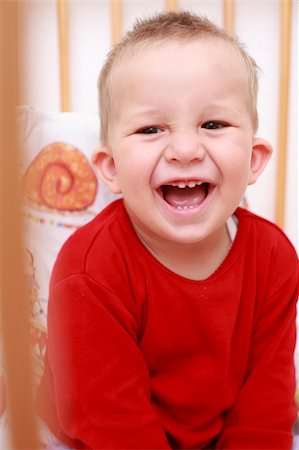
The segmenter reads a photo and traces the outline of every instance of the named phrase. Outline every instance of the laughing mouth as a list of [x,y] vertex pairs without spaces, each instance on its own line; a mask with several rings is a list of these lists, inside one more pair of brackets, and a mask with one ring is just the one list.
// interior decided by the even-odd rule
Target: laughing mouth
[[158,193],[163,199],[166,203],[177,210],[191,210],[196,208],[200,206],[205,200],[211,191],[214,187],[211,183],[202,181],[192,180],[184,181],[180,180],[178,181],[172,181],[166,184],[161,185],[158,189]]

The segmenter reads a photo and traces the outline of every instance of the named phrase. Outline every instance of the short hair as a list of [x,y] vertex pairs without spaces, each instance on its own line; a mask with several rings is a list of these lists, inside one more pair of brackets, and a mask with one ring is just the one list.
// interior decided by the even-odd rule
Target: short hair
[[103,66],[98,80],[99,102],[99,106],[101,130],[101,140],[103,144],[107,144],[109,131],[109,122],[111,114],[111,74],[115,66],[126,58],[133,54],[135,50],[154,43],[159,43],[177,41],[187,42],[202,38],[215,39],[221,40],[230,44],[239,52],[243,59],[248,75],[248,88],[251,105],[251,113],[254,132],[258,127],[257,101],[258,85],[258,73],[259,69],[254,59],[249,55],[244,46],[236,35],[230,33],[212,22],[206,17],[197,15],[188,11],[170,11],[155,14],[147,19],[137,20],[131,31],[126,34],[119,44],[115,45],[109,53]]

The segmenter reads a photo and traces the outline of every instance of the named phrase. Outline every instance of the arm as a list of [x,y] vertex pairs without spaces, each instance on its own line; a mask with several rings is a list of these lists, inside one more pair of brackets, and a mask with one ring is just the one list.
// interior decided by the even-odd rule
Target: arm
[[49,330],[48,355],[50,368],[53,374],[53,383],[55,390],[56,407],[61,427],[67,436],[71,437],[79,448],[107,449],[112,448],[132,449],[143,448],[170,448],[165,434],[151,405],[151,395],[149,377],[146,364],[136,342],[137,325],[134,317],[112,293],[85,275],[77,275],[60,282],[53,290],[49,306]]
[[287,261],[282,260],[277,264],[272,264],[268,285],[268,289],[260,309],[257,313],[257,319],[255,325],[247,376],[232,410],[228,412],[222,433],[215,448],[224,449],[291,449],[292,443],[292,426],[297,414],[297,409],[294,402],[295,384],[294,364],[295,330],[298,273],[297,268],[297,260],[293,257]]

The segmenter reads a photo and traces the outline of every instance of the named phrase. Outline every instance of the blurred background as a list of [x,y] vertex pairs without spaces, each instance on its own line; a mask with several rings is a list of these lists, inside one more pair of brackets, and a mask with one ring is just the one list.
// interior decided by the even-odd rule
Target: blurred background
[[[167,9],[187,9],[207,17],[219,25],[236,32],[261,69],[258,106],[260,127],[257,134],[273,143],[274,153],[271,161],[257,184],[248,188],[246,198],[250,210],[276,223],[281,227],[298,250],[298,0],[22,0],[0,0],[0,156],[0,202],[1,212],[0,245],[1,290],[0,295],[0,345],[3,349],[3,356],[0,360],[0,448],[39,448],[31,389],[33,375],[29,345],[29,334],[35,333],[33,343],[38,349],[41,363],[47,329],[40,317],[42,309],[46,313],[47,291],[49,276],[54,258],[60,246],[70,233],[104,206],[109,194],[101,187],[99,201],[80,215],[47,210],[43,207],[27,209],[22,213],[31,229],[30,251],[30,270],[24,279],[23,243],[21,237],[19,178],[17,168],[20,157],[16,140],[15,107],[21,105],[27,105],[19,111],[28,165],[46,145],[62,138],[70,142],[72,137],[88,161],[92,151],[98,144],[97,78],[108,51],[132,25],[137,18]],[[299,387],[298,344],[295,357]],[[12,432],[12,442],[8,444],[8,427]],[[32,304],[38,307],[38,315],[33,314]],[[26,280],[31,282],[29,290]],[[44,265],[39,262],[48,259]]]

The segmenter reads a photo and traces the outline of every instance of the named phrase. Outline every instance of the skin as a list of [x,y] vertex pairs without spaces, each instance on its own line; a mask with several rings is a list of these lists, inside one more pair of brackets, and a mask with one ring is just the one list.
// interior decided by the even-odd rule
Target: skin
[[[98,150],[95,159],[101,177],[114,193],[122,193],[127,211],[138,236],[151,253],[165,266],[180,275],[195,280],[208,278],[219,266],[229,251],[231,244],[226,227],[226,221],[234,212],[241,200],[248,184],[254,183],[264,169],[272,150],[269,142],[255,137],[252,123],[247,73],[242,57],[230,44],[219,40],[201,39],[189,42],[176,41],[149,45],[138,51],[116,67],[112,75],[112,101],[115,106],[107,145]],[[169,205],[163,196],[163,185],[189,183],[195,183],[207,183],[205,199],[193,208],[181,209]]]

